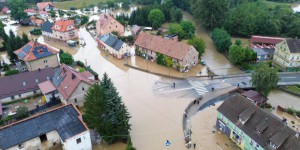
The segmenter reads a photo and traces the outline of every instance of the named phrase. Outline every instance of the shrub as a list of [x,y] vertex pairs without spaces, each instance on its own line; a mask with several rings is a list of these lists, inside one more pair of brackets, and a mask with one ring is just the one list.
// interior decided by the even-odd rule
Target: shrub
[[84,67],[85,66],[83,62],[78,60],[77,62],[76,60],[76,64],[81,67]]
[[86,70],[83,68],[79,68],[79,72],[84,72]]
[[77,10],[77,8],[75,7],[70,7],[70,10]]
[[300,88],[300,84],[298,84],[297,87]]
[[287,108],[286,111],[287,113],[293,115],[294,113],[294,112],[293,108]]
[[28,108],[23,106],[22,106],[18,108],[16,113],[15,116],[18,120],[20,120],[29,116],[28,112]]
[[272,105],[268,103],[266,103],[265,106],[265,108],[272,108]]
[[7,71],[10,70],[10,66],[8,64],[4,64],[3,67],[3,71]]
[[295,124],[295,122],[293,121],[290,122],[293,124]]
[[6,76],[15,75],[13,74],[18,74],[20,72],[17,70],[9,70],[7,71],[6,71],[4,75]]
[[35,35],[41,35],[42,33],[41,29],[35,28],[32,30],[30,30],[30,34]]

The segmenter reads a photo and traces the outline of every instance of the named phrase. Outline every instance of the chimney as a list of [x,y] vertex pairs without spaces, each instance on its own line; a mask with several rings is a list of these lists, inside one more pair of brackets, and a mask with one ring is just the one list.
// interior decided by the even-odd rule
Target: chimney
[[76,77],[72,72],[72,77],[71,77],[73,81]]
[[41,72],[41,70],[42,69],[38,68],[38,71]]

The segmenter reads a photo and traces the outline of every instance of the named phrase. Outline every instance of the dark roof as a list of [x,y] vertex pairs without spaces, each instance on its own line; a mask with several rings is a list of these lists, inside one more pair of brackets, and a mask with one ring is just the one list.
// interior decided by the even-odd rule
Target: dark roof
[[49,33],[52,33],[52,29],[51,29],[54,24],[55,23],[52,23],[48,21],[47,21],[43,23],[41,27],[41,30]]
[[275,51],[275,48],[269,48],[271,49],[263,48],[252,48],[255,53],[259,56],[264,55],[273,55]]
[[[233,123],[238,126],[241,130],[262,147],[266,149],[270,149],[270,141],[274,142],[274,144],[278,144],[280,150],[299,150],[300,144],[300,139],[295,137],[296,132],[283,123],[281,120],[272,114],[256,106],[249,101],[241,95],[236,93],[225,101],[217,110]],[[239,120],[239,116],[247,109],[251,110],[255,110],[251,117],[243,125]],[[261,130],[261,133],[257,132]],[[283,131],[286,134],[282,134]]]
[[48,68],[40,69],[40,71],[38,70],[27,72],[22,73],[5,77],[0,78],[0,98],[4,98],[9,97],[31,91],[38,90],[38,83],[44,82],[45,81],[51,78],[54,74],[54,69],[50,67]]
[[30,19],[28,18],[24,18],[26,19],[21,20],[21,24],[28,24],[32,23]]
[[4,127],[0,129],[0,149],[6,149],[19,144],[46,133],[56,130],[63,141],[89,129],[86,126],[79,118],[81,116],[72,103],[68,105],[62,106],[41,114],[28,118]]
[[109,33],[107,34],[106,34],[102,36],[98,37],[100,38],[98,39],[107,45],[118,51],[119,51],[124,42],[120,40],[115,36]]
[[288,46],[291,53],[300,53],[300,39],[286,39],[287,43]]
[[1,100],[0,103],[0,117],[3,113]]
[[258,103],[260,103],[268,100],[268,99],[256,91],[250,90],[248,91],[246,91],[242,93],[242,95]]

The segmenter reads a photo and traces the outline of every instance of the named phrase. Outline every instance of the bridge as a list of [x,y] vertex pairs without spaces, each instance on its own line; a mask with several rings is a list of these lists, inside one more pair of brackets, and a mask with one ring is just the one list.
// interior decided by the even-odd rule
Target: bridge
[[[187,80],[200,96],[212,90],[213,87],[216,90],[225,88],[233,86],[238,86],[242,88],[247,88],[251,87],[251,74],[249,73],[247,74],[228,75],[226,76],[214,76],[212,79],[207,77],[187,77]],[[291,85],[300,84],[300,73],[292,72],[279,72],[278,74],[279,78],[278,85]]]

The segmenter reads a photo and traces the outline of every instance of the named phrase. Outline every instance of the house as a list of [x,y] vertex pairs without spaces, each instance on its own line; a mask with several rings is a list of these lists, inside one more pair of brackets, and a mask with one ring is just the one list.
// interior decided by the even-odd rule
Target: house
[[54,6],[52,2],[39,2],[41,3],[37,3],[37,7],[39,11],[49,11],[54,9]]
[[40,83],[49,80],[54,75],[54,71],[53,68],[49,67],[50,68],[41,69],[33,71],[21,73],[5,77],[0,78],[0,101],[3,102],[9,102],[11,101],[20,99],[35,95],[35,94],[39,94],[40,92],[38,85]]
[[45,22],[41,25],[41,27],[42,35],[46,37],[53,38],[53,33],[52,29],[53,25],[55,24],[48,21],[47,21]]
[[218,112],[216,126],[219,131],[223,133],[231,139],[238,146],[242,149],[249,150],[298,150],[300,147],[300,141],[299,134],[292,129],[288,127],[285,123],[274,115],[267,111],[263,109],[258,107],[241,95],[239,94],[233,94],[227,99],[221,105],[217,110]]
[[46,19],[47,18],[49,17],[49,13],[46,11],[39,11],[39,13],[41,17]]
[[113,32],[113,31],[118,33],[118,34],[122,36],[123,35],[125,31],[125,27],[114,18],[111,15],[107,14],[101,14],[96,24],[96,29],[97,33],[99,36],[107,34]]
[[133,35],[138,35],[141,30],[141,27],[137,25],[133,25],[131,29]]
[[37,70],[43,68],[52,67],[54,68],[59,66],[59,63],[57,55],[58,51],[44,44],[39,43],[36,41],[31,41],[19,49],[13,52],[18,56],[19,60],[24,61],[29,71]]
[[2,12],[5,14],[10,14],[10,12],[11,12],[7,6],[5,6],[2,8]]
[[35,20],[31,23],[35,26],[36,26],[40,27],[44,22],[44,20],[36,18],[37,19],[33,19]]
[[299,68],[300,66],[300,39],[285,39],[285,40],[275,45],[275,52],[273,61],[277,64],[286,69]]
[[75,105],[69,104],[71,105],[64,105],[30,117],[16,122],[0,128],[0,149],[12,150],[21,149],[49,149],[57,147],[61,147],[65,150],[92,150],[91,140],[90,136],[90,132],[88,128],[84,122],[80,113],[74,106]]
[[257,55],[257,61],[272,60],[275,50],[275,45],[284,40],[284,38],[275,37],[261,36],[256,35],[252,35],[250,41],[250,46]]
[[261,107],[265,105],[266,104],[268,99],[261,94],[256,91],[250,90],[249,91],[245,91],[240,94],[242,95],[249,100],[254,104]]
[[173,67],[182,72],[186,71],[187,70],[193,66],[197,65],[198,61],[198,56],[199,54],[197,50],[192,46],[185,43],[174,40],[165,39],[162,37],[143,32],[141,32],[138,36],[135,42],[136,52],[137,56],[138,54],[140,55],[147,58],[147,59],[151,59],[156,60],[157,58],[157,54],[162,54],[171,58],[173,63]]
[[[54,92],[56,95],[55,91],[59,92],[59,97],[63,104],[67,104],[72,103],[78,107],[79,107],[83,106],[84,102],[84,96],[89,87],[95,83],[94,77],[90,72],[86,71],[81,73],[71,67],[64,64],[63,63],[60,67],[55,70],[55,74],[51,80],[53,87],[51,86],[44,86],[48,89],[44,90],[45,89],[41,88],[41,91],[47,91],[49,92],[43,92],[43,94],[46,94],[45,96],[46,98],[50,96],[48,95],[47,97],[47,94],[48,93]],[[46,83],[44,84],[48,84],[50,83]]]
[[28,26],[32,25],[32,21],[28,18],[24,18],[26,19],[22,19],[20,22],[22,26]]
[[24,11],[27,15],[28,16],[33,16],[37,14],[37,11],[33,9],[25,9]]
[[109,33],[102,36],[98,37],[96,41],[98,42],[99,46],[106,50],[111,54],[116,57],[120,59],[121,58],[124,56],[130,56],[130,53],[131,47],[129,46],[124,42],[118,39],[117,37],[110,33]]
[[52,29],[53,34],[53,38],[60,40],[65,41],[78,38],[78,30],[76,29],[74,24],[74,20],[59,20],[57,21],[56,21],[51,29]]

